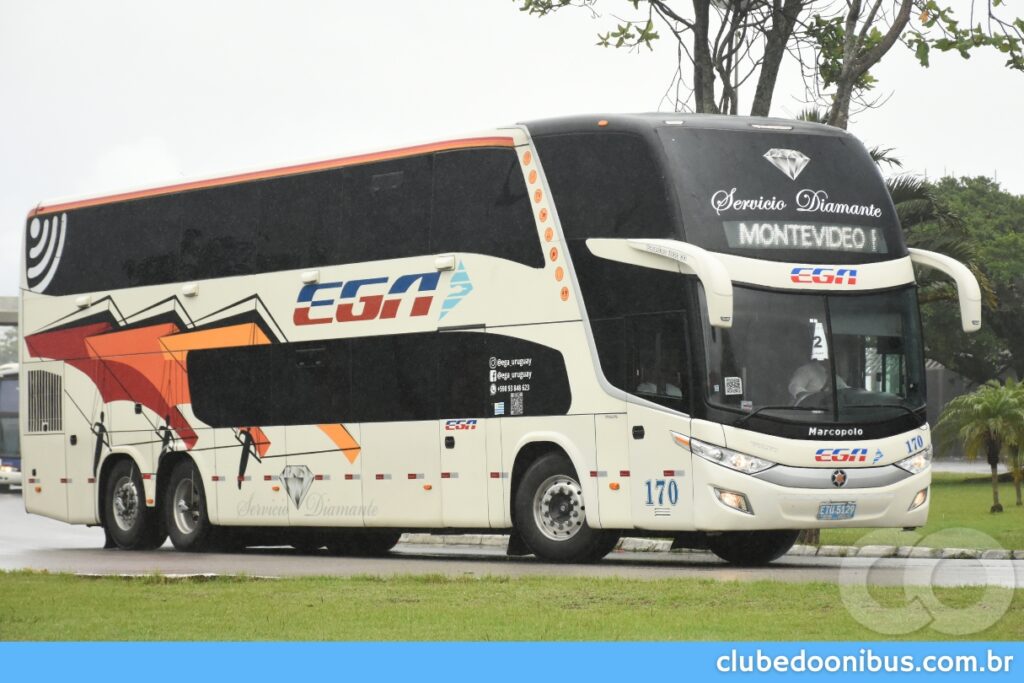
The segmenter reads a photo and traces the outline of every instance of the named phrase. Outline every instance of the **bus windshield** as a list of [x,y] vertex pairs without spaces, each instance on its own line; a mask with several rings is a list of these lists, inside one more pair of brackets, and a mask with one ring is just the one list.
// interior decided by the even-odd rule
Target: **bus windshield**
[[738,287],[734,288],[734,327],[725,330],[706,326],[707,400],[714,406],[766,417],[795,421],[878,422],[919,410],[924,404],[924,371],[916,293],[914,288],[860,295],[792,294]]

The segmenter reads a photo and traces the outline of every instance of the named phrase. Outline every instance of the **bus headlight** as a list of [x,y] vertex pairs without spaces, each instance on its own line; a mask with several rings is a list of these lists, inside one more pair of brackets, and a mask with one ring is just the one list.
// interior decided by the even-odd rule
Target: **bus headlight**
[[690,449],[693,454],[712,462],[746,474],[754,474],[773,467],[776,463],[725,448],[707,444],[691,438],[690,443]]
[[923,450],[894,464],[912,474],[917,474],[923,471],[929,467],[932,459],[933,449],[931,445],[930,445]]

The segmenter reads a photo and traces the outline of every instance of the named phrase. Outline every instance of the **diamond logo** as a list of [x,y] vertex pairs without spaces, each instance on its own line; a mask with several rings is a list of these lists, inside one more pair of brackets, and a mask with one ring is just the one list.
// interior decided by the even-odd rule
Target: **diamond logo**
[[298,510],[302,501],[308,492],[314,480],[314,476],[310,469],[305,465],[289,465],[284,468],[280,476],[280,480],[284,485],[286,493],[293,502]]
[[772,148],[764,154],[764,157],[792,180],[795,180],[810,161],[809,157],[796,150]]

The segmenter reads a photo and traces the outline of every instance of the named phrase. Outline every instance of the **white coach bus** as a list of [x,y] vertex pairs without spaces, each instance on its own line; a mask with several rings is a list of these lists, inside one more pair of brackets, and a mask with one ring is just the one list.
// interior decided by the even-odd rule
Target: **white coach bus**
[[671,537],[678,546],[705,547],[732,563],[764,563],[781,556],[806,527],[920,527],[928,517],[931,447],[925,412],[924,360],[913,264],[937,268],[957,281],[965,330],[980,327],[980,290],[967,268],[945,256],[908,249],[881,176],[862,145],[842,130],[783,120],[655,114],[543,120],[453,141],[35,208],[27,219],[22,280],[21,415],[26,510],[72,523],[104,526],[109,543],[128,550],[158,547],[168,537],[182,551],[274,541],[342,553],[382,553],[394,546],[403,530],[510,532],[510,552],[556,561],[591,561],[606,555],[621,535]]

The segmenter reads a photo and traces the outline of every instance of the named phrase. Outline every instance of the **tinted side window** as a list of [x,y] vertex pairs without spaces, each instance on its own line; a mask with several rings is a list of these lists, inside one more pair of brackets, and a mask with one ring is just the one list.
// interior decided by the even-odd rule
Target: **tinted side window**
[[537,268],[544,266],[544,258],[534,220],[527,188],[514,149],[472,149],[435,154],[434,211],[431,233],[431,253],[470,252],[503,258]]
[[402,421],[438,419],[436,383],[437,363],[436,345],[437,341],[435,334],[412,334],[351,339],[353,363],[353,412],[350,420],[360,422]]
[[341,169],[272,179],[262,182],[261,217],[257,234],[257,272],[268,272],[344,263],[348,257],[344,245],[342,216],[343,212],[342,183],[343,173]]
[[204,422],[215,427],[234,427],[309,424],[325,424],[350,419],[351,358],[349,345],[332,342],[308,342],[194,351],[189,353],[187,361],[193,412]]
[[429,155],[350,167],[344,170],[343,194],[344,214],[343,212],[345,262],[379,260],[429,254],[429,234],[431,219],[432,174],[433,158]]
[[559,351],[533,342],[482,332],[444,332],[371,337],[192,351],[187,361],[193,413],[201,420],[212,427],[233,427],[425,420],[458,417],[549,415],[568,413],[572,399],[564,359]]
[[649,147],[640,136],[614,133],[579,133],[536,137],[535,143],[548,180],[563,229],[568,238],[599,237],[619,238],[638,237],[671,237],[674,231],[667,183]]
[[256,260],[256,233],[260,215],[260,184],[250,183],[213,188],[204,192],[188,192],[179,196],[181,210],[181,243],[179,253],[178,270],[179,280],[195,280],[253,273]]
[[683,412],[689,412],[689,358],[687,350],[686,319],[692,278],[685,278],[677,273],[633,266],[593,256],[581,239],[570,243],[583,298],[589,317],[602,370],[607,380],[620,389]]

